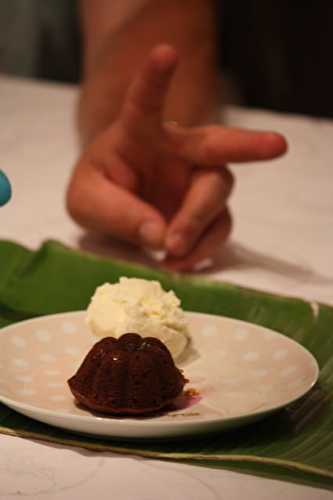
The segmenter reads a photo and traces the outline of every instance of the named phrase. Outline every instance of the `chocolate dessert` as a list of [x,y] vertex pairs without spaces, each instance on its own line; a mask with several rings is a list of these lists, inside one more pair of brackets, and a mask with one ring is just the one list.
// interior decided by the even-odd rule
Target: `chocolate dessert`
[[138,333],[127,333],[116,339],[112,337],[107,337],[96,343],[87,355],[75,375],[67,381],[74,396],[79,403],[92,410],[112,414],[138,415],[157,411],[169,404],[182,392],[184,386],[187,381],[180,370],[176,367],[169,351],[165,345],[157,338],[149,337],[142,338]]

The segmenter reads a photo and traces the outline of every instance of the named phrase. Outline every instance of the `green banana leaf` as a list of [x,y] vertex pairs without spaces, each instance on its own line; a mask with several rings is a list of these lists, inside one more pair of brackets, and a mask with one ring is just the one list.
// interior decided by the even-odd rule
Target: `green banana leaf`
[[97,286],[107,281],[113,282],[125,275],[159,280],[165,289],[173,289],[180,298],[185,309],[236,318],[271,328],[298,341],[313,353],[320,366],[319,382],[305,397],[264,420],[233,431],[173,442],[121,441],[76,435],[38,422],[23,416],[0,404],[0,432],[21,437],[40,439],[102,451],[108,451],[194,463],[201,466],[220,467],[263,476],[310,485],[333,490],[333,308],[323,304],[310,304],[303,300],[270,294],[225,283],[167,273],[123,262],[102,258],[72,250],[54,241],[45,242],[38,251],[34,252],[12,242],[1,241],[0,246],[0,326],[37,316],[86,308],[92,294]]

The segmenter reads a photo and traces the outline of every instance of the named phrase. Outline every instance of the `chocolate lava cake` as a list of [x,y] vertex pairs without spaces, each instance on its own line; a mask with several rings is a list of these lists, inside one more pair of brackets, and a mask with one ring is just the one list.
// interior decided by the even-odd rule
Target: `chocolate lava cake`
[[91,410],[112,414],[138,415],[157,411],[169,404],[182,392],[184,386],[187,381],[180,370],[176,367],[169,351],[165,345],[157,338],[149,337],[142,338],[138,333],[127,333],[116,339],[112,337],[107,337],[96,343],[88,353],[75,375],[68,380],[69,387],[78,402]]

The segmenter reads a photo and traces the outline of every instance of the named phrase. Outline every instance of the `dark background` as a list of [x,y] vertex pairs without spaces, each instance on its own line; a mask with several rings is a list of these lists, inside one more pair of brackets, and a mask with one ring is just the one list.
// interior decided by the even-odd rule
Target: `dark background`
[[[279,0],[216,0],[216,20],[218,27],[218,43],[220,47],[220,63],[224,72],[233,82],[240,96],[240,102],[247,106],[333,118],[333,66],[332,62],[333,40],[333,0]],[[76,83],[80,81],[81,67],[81,46],[77,7],[76,0],[0,0],[0,69],[7,73],[56,81]]]

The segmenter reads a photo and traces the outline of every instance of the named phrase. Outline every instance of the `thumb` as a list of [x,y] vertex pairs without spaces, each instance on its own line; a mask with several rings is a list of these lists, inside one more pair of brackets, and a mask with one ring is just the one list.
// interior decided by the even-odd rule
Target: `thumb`
[[67,207],[70,214],[77,223],[86,228],[94,230],[121,240],[127,241],[137,245],[157,249],[161,248],[164,243],[166,228],[166,223],[161,213],[153,207],[125,189],[109,180],[97,170],[88,167],[78,169],[73,176],[67,195]]

